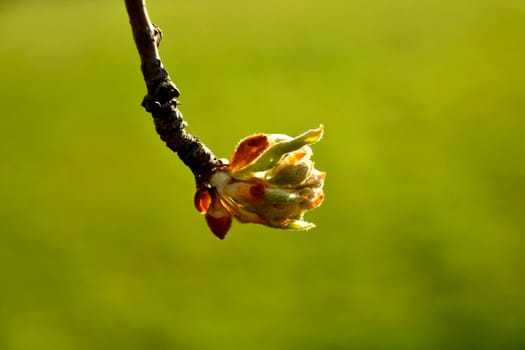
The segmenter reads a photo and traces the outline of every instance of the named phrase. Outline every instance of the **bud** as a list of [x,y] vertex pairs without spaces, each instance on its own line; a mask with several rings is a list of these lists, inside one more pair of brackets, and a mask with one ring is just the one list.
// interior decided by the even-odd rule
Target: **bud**
[[296,230],[308,230],[316,225],[302,220],[306,211],[317,207],[322,203],[324,196],[322,189],[326,173],[316,170],[311,160],[312,150],[308,145],[320,140],[323,133],[323,125],[316,129],[312,129],[294,138],[278,134],[258,134],[247,137],[238,144],[230,160],[229,165],[216,171],[211,177],[208,186],[197,191],[194,204],[201,213],[205,213],[208,224],[214,234],[222,240],[230,228],[232,216],[242,222],[256,223],[278,228]]

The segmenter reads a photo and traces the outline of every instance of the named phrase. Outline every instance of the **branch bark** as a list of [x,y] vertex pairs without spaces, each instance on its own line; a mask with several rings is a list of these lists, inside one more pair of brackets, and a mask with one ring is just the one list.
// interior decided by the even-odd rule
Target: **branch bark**
[[141,61],[141,68],[147,89],[147,93],[142,102],[142,106],[152,115],[157,133],[170,149],[178,154],[179,158],[190,168],[194,175],[198,188],[206,184],[214,170],[223,165],[213,154],[198,138],[191,135],[185,130],[186,124],[180,111],[177,107],[179,103],[176,99],[181,94],[171,79],[160,58],[158,48],[162,35],[160,28],[152,24],[149,18],[146,7],[145,0],[125,0],[126,7],[130,21],[134,39]]

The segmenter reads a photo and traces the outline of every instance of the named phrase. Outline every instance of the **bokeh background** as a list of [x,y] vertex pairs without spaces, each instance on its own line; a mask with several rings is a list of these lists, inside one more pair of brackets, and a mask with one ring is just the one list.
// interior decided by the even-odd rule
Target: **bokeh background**
[[521,0],[371,0],[170,0],[149,0],[149,13],[165,34],[160,54],[182,93],[182,109],[192,134],[198,135],[219,157],[229,157],[239,139],[255,132],[298,134],[323,122],[326,137],[313,147],[317,167],[327,172],[325,204],[305,216],[319,227],[308,232],[290,232],[236,223],[224,242],[216,239],[192,205],[194,185],[191,173],[157,138],[150,118],[139,105],[145,91],[123,1],[17,1],[0,2],[0,201],[0,350],[124,349],[525,349],[525,3]]

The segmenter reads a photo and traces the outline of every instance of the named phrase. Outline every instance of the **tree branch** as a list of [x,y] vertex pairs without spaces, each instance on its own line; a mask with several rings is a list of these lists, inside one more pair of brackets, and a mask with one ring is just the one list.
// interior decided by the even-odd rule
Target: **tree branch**
[[170,78],[168,72],[164,67],[158,52],[158,48],[162,35],[160,28],[153,25],[149,18],[146,7],[145,0],[125,0],[125,2],[133,33],[134,40],[141,60],[141,68],[147,88],[147,93],[141,105],[152,115],[157,132],[168,148],[177,153],[179,157],[193,172],[198,188],[206,183],[214,170],[223,165],[203,143],[197,138],[185,131],[186,123],[183,119],[182,114],[177,107],[179,103],[176,99],[181,94]]

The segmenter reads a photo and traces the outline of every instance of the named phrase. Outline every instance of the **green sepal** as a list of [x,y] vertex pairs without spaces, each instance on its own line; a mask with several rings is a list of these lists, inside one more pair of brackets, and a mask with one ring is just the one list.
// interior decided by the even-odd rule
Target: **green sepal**
[[315,227],[316,227],[316,225],[312,223],[301,220],[292,220],[288,222],[281,228],[285,229],[299,231],[303,231],[311,229]]

